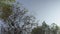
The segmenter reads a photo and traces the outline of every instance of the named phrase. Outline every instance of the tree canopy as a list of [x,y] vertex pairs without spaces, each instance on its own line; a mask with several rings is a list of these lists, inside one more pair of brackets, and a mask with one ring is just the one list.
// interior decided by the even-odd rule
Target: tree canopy
[[[28,11],[27,10],[26,8],[23,8],[22,10],[21,6],[19,6],[21,4],[18,2],[15,3],[16,0],[0,0],[0,12],[1,14],[0,14],[0,18],[3,19],[5,23],[7,23],[7,24],[9,27],[7,27],[7,30],[6,29],[2,27],[2,29],[4,29],[3,31],[4,31],[4,34],[25,34],[25,32],[30,33],[31,31],[33,26],[34,26],[34,23],[35,23],[35,17],[31,15],[26,15]],[[13,1],[14,1],[14,2]],[[24,32],[24,33],[23,33]]]
[[32,34],[58,34],[59,30],[60,30],[58,26],[54,23],[50,24],[52,25],[47,25],[45,21],[43,21],[42,26],[39,26],[33,29],[31,33]]

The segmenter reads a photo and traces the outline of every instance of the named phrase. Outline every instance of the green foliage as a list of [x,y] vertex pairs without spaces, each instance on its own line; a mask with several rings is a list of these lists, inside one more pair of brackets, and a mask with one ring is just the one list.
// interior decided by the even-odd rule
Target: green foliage
[[3,2],[7,1],[14,2],[16,0],[0,0],[0,2],[5,1]]
[[47,22],[43,21],[42,26],[42,28],[46,29],[44,28],[50,27],[45,23]]
[[[13,10],[12,9],[12,4],[8,4],[10,3],[7,1],[13,2],[11,1],[16,1],[14,0],[0,0],[0,10],[3,10],[1,12],[3,13],[0,15],[0,19],[1,18],[5,20],[11,15]],[[5,4],[5,2],[6,2],[6,3]]]
[[6,5],[2,7],[2,13],[1,18],[3,19],[7,19],[12,13],[12,7],[8,5]]
[[48,29],[49,28],[47,24],[46,25],[45,21],[43,21],[42,26],[38,26],[38,27],[33,29],[31,34],[44,34],[45,32],[46,27]]
[[[5,33],[3,34],[7,33],[10,34],[20,34],[24,31],[29,32],[31,31],[33,26],[34,26],[35,22],[34,24],[35,20],[35,17],[33,16],[28,15],[27,17],[26,13],[29,11],[24,8],[21,8],[19,3],[15,4],[17,3],[14,4],[14,2],[11,2],[15,0],[0,0],[0,7],[1,13],[0,18],[4,20],[4,22],[8,24],[9,27],[6,29],[9,31],[4,30]],[[21,25],[22,24],[24,25]],[[7,32],[5,32],[5,31],[6,31]]]
[[42,34],[42,27],[36,27],[38,28],[34,28],[31,33],[32,34]]
[[51,26],[50,24],[50,26],[45,23],[45,21],[43,21],[42,26],[37,27],[32,30],[31,34],[57,34],[58,30],[60,30],[58,26],[54,23],[53,22]]
[[53,34],[57,34],[57,32],[59,29],[59,27],[54,23],[52,23],[51,27],[52,25],[51,30]]

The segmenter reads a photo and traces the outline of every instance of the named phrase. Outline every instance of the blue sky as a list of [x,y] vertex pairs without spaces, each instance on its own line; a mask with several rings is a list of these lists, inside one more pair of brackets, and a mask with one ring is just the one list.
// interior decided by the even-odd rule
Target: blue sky
[[60,0],[19,0],[19,2],[23,4],[23,6],[27,8],[30,12],[31,13],[33,13],[34,17],[35,15],[37,19],[40,20],[39,23],[40,25],[43,21],[47,21],[45,22],[50,25],[50,24],[55,23],[60,26],[59,23],[60,25]]

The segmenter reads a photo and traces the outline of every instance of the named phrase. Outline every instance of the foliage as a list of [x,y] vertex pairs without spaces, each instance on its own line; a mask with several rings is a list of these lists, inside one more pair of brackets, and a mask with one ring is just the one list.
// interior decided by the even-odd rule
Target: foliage
[[[1,10],[1,15],[0,15],[0,18],[4,20],[5,23],[7,23],[9,27],[7,27],[7,30],[3,30],[4,31],[4,34],[6,33],[6,34],[26,34],[22,32],[27,32],[29,34],[31,31],[35,23],[35,17],[31,15],[26,15],[27,14],[28,10],[25,9],[24,7],[23,9],[21,8],[20,3],[17,2],[17,3],[14,2],[14,3],[12,3],[13,0],[10,1],[10,0],[7,0],[5,1],[5,0],[0,0],[0,6],[1,7],[0,10]],[[9,1],[10,3],[7,2],[6,1]],[[5,2],[6,2],[6,3]],[[15,3],[15,4],[14,4]]]
[[41,26],[38,27],[33,29],[31,33],[32,34],[43,34],[43,30]]
[[43,21],[42,26],[42,28],[45,28],[50,27],[45,23],[47,22]]
[[52,25],[51,30],[53,33],[53,34],[57,34],[57,32],[59,29],[59,27],[54,23],[52,23],[51,27]]
[[[0,11],[2,14],[0,15],[0,18],[1,18],[5,20],[12,14],[12,4],[9,4],[9,2],[8,1],[11,1],[11,0],[0,0]],[[5,2],[7,1],[7,3],[4,3]],[[3,3],[2,1],[4,1]],[[12,0],[12,1],[14,1]]]
[[58,29],[59,31],[59,27],[54,23],[52,23],[52,25],[48,26],[50,25],[47,25],[45,21],[43,21],[42,26],[39,26],[33,29],[31,33],[32,34],[55,34],[59,33]]

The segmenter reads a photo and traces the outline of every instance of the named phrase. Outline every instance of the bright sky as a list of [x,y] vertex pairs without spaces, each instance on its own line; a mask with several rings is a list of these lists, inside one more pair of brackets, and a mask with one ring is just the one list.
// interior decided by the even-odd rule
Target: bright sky
[[18,1],[24,5],[24,7],[25,7],[32,13],[36,16],[36,18],[40,20],[39,23],[40,25],[43,21],[47,21],[45,22],[50,25],[50,24],[55,23],[60,26],[60,0],[20,0]]

